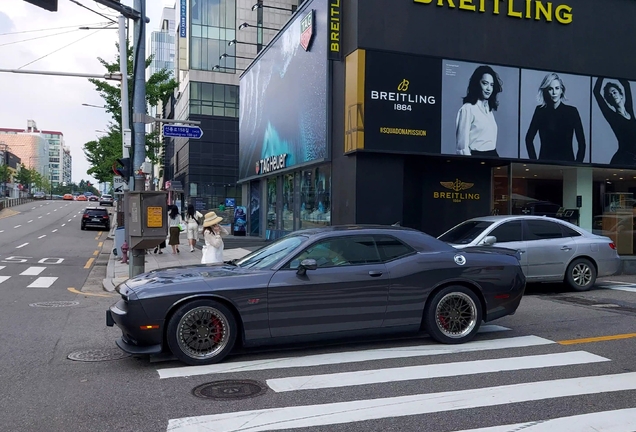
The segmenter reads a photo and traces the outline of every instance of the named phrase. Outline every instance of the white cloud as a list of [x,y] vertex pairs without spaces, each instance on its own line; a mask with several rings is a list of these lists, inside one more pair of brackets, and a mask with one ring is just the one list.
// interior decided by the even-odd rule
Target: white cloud
[[[95,74],[106,72],[96,58],[101,57],[110,62],[118,55],[115,45],[118,39],[116,27],[112,30],[75,30],[79,27],[106,22],[106,19],[67,0],[59,0],[58,12],[52,13],[20,0],[1,0],[0,5],[0,69],[16,69],[42,56],[50,55],[23,68],[27,70],[40,70]],[[35,120],[39,129],[59,131],[64,134],[66,144],[70,146],[73,159],[73,181],[94,180],[85,173],[90,167],[83,153],[83,144],[96,138],[99,133],[95,130],[104,130],[111,118],[103,109],[81,106],[85,103],[102,106],[103,102],[88,79],[79,78],[0,73],[0,127],[11,128],[26,128],[27,120]],[[157,29],[164,4],[157,0],[146,0],[147,15],[151,19],[146,29],[147,35]],[[118,13],[90,0],[77,0],[82,4],[100,13],[112,16],[115,20]],[[52,52],[85,36],[85,38],[55,53]],[[46,37],[17,43],[10,43],[45,36]],[[174,1],[166,1],[165,5],[174,6]],[[57,28],[58,29],[39,32],[30,31]],[[125,0],[125,4],[132,6],[132,0]],[[26,32],[18,34],[5,33]]]

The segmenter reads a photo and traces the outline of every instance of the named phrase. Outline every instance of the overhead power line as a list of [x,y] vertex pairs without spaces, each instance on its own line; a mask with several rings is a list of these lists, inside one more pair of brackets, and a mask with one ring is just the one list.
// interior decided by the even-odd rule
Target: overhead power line
[[49,53],[21,66],[16,69],[21,69],[36,62],[49,56],[60,51],[61,50],[81,41],[99,32],[101,30],[97,30],[97,31],[91,33],[66,45],[63,46]]
[[106,15],[96,11],[80,3],[76,0],[68,0],[71,2],[94,13],[104,18],[105,18],[114,23],[118,22],[117,21],[110,17]]
[[81,26],[90,26],[105,25],[109,23],[107,23],[99,22],[101,23],[86,24],[82,24],[52,28],[40,29],[20,31],[14,32],[4,33],[0,33],[0,36],[15,35],[19,34],[39,32],[57,30],[65,29],[70,28],[77,28]]
[[78,27],[75,29],[57,33],[53,34],[40,36],[11,42],[0,44],[0,47],[19,43],[24,42],[36,40],[61,35],[79,31]]

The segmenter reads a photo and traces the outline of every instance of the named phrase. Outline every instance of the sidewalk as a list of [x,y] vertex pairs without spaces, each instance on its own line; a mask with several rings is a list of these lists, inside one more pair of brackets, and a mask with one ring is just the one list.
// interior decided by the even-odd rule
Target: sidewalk
[[[175,254],[172,253],[172,249],[169,245],[164,249],[162,254],[153,254],[151,249],[146,251],[145,260],[145,272],[168,267],[193,265],[201,263],[202,254],[200,241],[194,251],[190,252],[186,239],[182,238],[179,248],[181,253]],[[114,246],[114,228],[108,236],[109,240],[105,241],[103,247],[111,250],[107,266],[106,277],[103,281],[103,286],[106,291],[112,292],[119,283],[123,282],[129,278],[129,265],[121,263],[121,257],[115,256],[113,252]],[[243,248],[232,248],[224,250],[224,260],[230,260],[240,258],[246,255],[256,248],[255,246],[247,246]]]

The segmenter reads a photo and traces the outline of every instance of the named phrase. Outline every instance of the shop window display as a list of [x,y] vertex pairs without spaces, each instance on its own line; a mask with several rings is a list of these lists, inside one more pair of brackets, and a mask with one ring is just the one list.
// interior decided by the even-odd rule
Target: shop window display
[[283,198],[282,219],[282,229],[290,232],[294,230],[294,173],[283,175],[283,193],[282,200]]
[[330,225],[331,219],[331,202],[330,198],[331,186],[331,170],[329,166],[322,166],[309,170],[302,171],[300,197],[301,195],[300,210],[301,228],[309,228]]
[[277,199],[277,177],[267,179],[267,230],[277,230],[277,213],[276,209]]

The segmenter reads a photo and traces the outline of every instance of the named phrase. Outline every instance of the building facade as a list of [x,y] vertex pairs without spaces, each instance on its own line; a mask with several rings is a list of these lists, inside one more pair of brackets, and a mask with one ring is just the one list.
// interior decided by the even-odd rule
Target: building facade
[[[563,1],[437,2],[418,0],[312,0],[299,7],[297,20],[289,23],[242,76],[241,83],[240,174],[245,204],[255,208],[248,224],[253,233],[272,238],[311,224],[375,223],[390,224],[398,222],[436,236],[468,218],[492,214],[541,214],[570,220],[589,230],[611,236],[621,255],[635,254],[636,244],[633,228],[636,186],[636,132],[632,99],[636,86],[636,60],[625,54],[635,49],[628,18],[636,14],[636,3],[614,0],[599,3],[592,0]],[[301,64],[310,61],[325,74],[299,78],[270,65],[298,41],[314,40],[312,46],[297,51]],[[316,106],[326,119],[327,129],[299,127]],[[296,88],[305,98],[280,97],[282,89]]]
[[61,161],[62,167],[62,176],[61,180],[63,185],[69,185],[72,181],[72,158],[71,151],[70,147],[66,146],[67,145],[62,145],[61,157],[62,163]]
[[[20,196],[18,186],[15,182],[15,177],[19,169],[20,169],[21,161],[19,157],[9,151],[9,146],[0,138],[0,167],[7,167],[7,175],[0,180],[0,198],[16,198]],[[3,172],[4,168],[2,168]]]
[[180,84],[174,98],[165,109],[166,118],[198,121],[203,132],[202,139],[174,138],[165,138],[165,161],[163,181],[181,185],[181,189],[172,191],[184,205],[190,203],[195,204],[198,210],[217,208],[228,199],[240,199],[241,191],[236,185],[238,180],[239,76],[256,55],[294,14],[298,1],[294,0],[264,2],[257,0],[179,0],[176,6],[177,14],[175,75]]
[[65,147],[63,134],[61,132],[49,131],[41,131],[43,137],[49,141],[49,160],[50,182],[54,188],[59,186],[62,182],[64,165],[62,160],[63,158],[64,147]]

